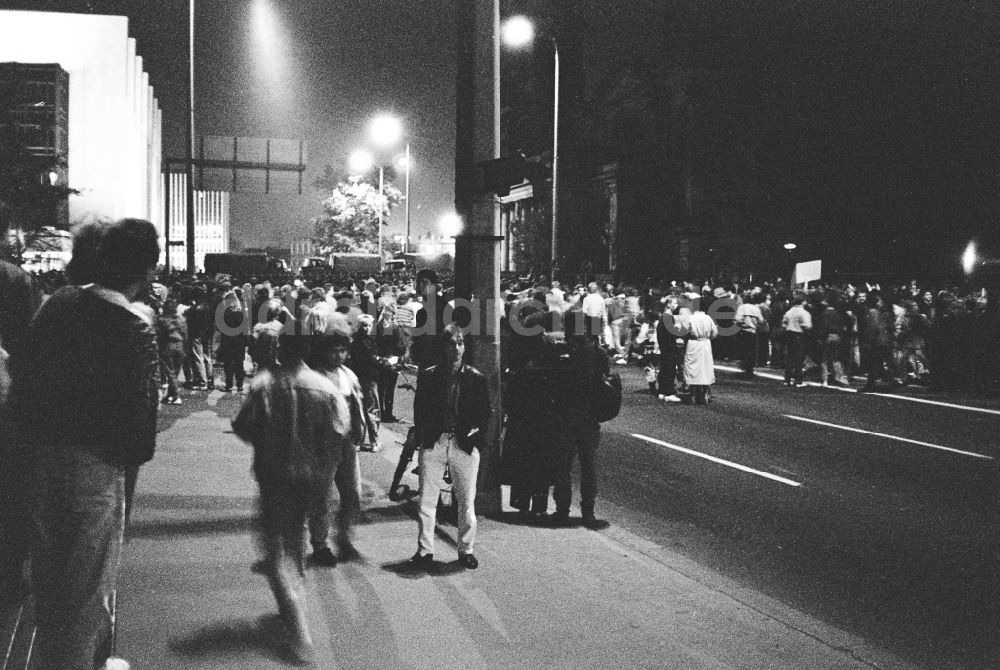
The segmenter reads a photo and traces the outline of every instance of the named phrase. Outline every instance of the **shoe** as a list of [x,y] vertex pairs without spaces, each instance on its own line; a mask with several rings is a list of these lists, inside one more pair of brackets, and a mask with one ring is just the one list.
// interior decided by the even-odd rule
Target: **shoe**
[[309,559],[313,564],[325,567],[335,567],[337,563],[337,558],[329,547],[325,546],[315,548]]
[[783,383],[784,386],[793,386],[793,383],[789,380],[785,380]]
[[478,561],[474,555],[470,553],[467,554],[459,553],[458,558],[458,563],[464,567],[468,569],[476,569],[479,565]]
[[682,401],[680,397],[676,395],[671,395],[667,396],[660,396],[662,400],[672,403],[676,403]]
[[391,414],[381,419],[382,423],[394,423],[399,422],[399,419],[395,416]]
[[666,396],[664,394],[660,394],[659,393],[658,398],[660,401],[664,401],[666,400]]
[[876,387],[873,385],[865,385],[857,390],[858,393],[867,393],[876,391]]
[[823,381],[821,384],[821,387],[824,388],[828,388],[830,385],[827,381]]
[[244,395],[244,388],[242,387],[238,387],[237,389],[237,393],[242,395],[243,393]]
[[416,568],[427,570],[431,569],[434,565],[433,554],[422,555],[418,550],[409,561],[410,565]]
[[795,388],[803,388],[807,386],[807,384],[805,382],[801,382],[801,381],[794,384]]
[[168,396],[161,400],[162,404],[181,405],[183,401],[179,397],[175,396]]
[[230,393],[234,390],[233,389],[232,387],[225,387],[221,390],[223,390],[223,392]]
[[254,562],[251,566],[250,571],[255,574],[267,575],[267,562],[265,559],[261,559]]
[[571,525],[568,511],[562,511],[558,510],[547,518],[547,525],[554,527],[567,527]]
[[381,445],[377,444],[373,444],[371,445],[364,445],[360,447],[360,451],[375,453],[379,453],[382,449]]
[[412,476],[413,475],[419,476],[420,472],[420,467],[418,466],[411,471]]
[[619,358],[619,359],[615,361],[617,365],[625,365],[627,364],[627,360],[623,358]]

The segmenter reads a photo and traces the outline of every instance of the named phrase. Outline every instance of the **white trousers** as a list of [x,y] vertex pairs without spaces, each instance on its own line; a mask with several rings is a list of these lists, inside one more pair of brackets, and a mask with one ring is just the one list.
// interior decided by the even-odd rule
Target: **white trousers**
[[447,466],[452,480],[452,495],[458,506],[458,552],[462,554],[473,554],[477,524],[474,504],[480,456],[477,448],[470,455],[458,448],[454,436],[442,435],[432,450],[424,449],[419,452],[419,495],[420,499],[418,549],[420,555],[433,554],[437,504]]

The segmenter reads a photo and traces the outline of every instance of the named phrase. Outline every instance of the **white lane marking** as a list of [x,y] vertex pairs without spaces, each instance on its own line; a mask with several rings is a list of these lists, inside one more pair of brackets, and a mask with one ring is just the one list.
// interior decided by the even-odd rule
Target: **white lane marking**
[[[944,407],[962,410],[996,415],[1000,415],[1000,410],[968,406],[945,402],[887,393],[869,392],[863,395],[876,396]],[[779,381],[783,381],[783,376],[770,373],[754,371],[755,376]],[[853,388],[833,386],[827,386],[829,390],[853,393],[858,393],[857,389]],[[717,370],[740,373],[742,369],[719,365],[714,365]],[[822,387],[817,382],[805,382],[811,386]]]
[[787,418],[852,432],[871,435],[918,445],[951,452],[959,454],[989,460],[994,460],[992,456],[976,453],[924,442],[907,438],[840,425],[791,415],[783,415]]
[[885,393],[878,393],[870,392],[864,395],[877,396],[933,405],[969,411],[996,415],[1000,415],[1000,410],[996,410],[985,408],[981,408],[961,405],[939,401],[898,395]]
[[650,437],[639,434],[631,434],[635,438],[708,460],[713,462],[740,470],[749,473],[764,477],[790,486],[797,487],[801,486],[801,483],[769,473],[753,469],[746,466],[672,444]]

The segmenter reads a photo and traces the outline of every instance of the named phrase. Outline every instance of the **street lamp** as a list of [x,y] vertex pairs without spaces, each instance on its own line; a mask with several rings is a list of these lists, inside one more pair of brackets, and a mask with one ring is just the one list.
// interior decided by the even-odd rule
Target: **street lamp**
[[970,241],[967,246],[962,256],[962,263],[963,269],[966,275],[971,275],[977,262],[977,249],[974,241]]
[[400,158],[397,162],[398,167],[405,169],[405,224],[406,230],[405,239],[404,254],[410,252],[410,169],[411,165],[410,148],[409,142],[407,142],[405,148],[405,156]]
[[[558,137],[560,62],[558,43],[553,35],[545,35],[552,41],[554,54],[554,86],[553,109],[552,205],[551,275],[554,280],[558,259]],[[507,20],[502,27],[502,39],[509,46],[516,48],[524,46],[531,42],[534,38],[534,27],[531,21],[523,16],[515,16]]]
[[[385,148],[395,145],[399,140],[402,134],[402,125],[398,118],[390,115],[380,115],[371,120],[369,127],[369,136],[372,142],[378,147]],[[382,237],[384,185],[384,167],[380,161],[379,172],[379,193],[380,199],[378,229],[378,252],[381,264],[383,252]],[[405,154],[406,170],[406,228],[407,248],[409,245],[410,230],[409,207],[409,181],[410,147],[407,141]]]

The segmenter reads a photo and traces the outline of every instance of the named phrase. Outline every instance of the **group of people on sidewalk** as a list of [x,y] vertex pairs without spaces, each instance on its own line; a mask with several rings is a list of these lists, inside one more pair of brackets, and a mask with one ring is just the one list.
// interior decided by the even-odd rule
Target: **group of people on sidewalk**
[[[127,219],[116,222],[87,224],[74,230],[74,253],[68,269],[69,283],[46,298],[31,276],[9,263],[0,263],[0,535],[0,611],[22,608],[29,595],[34,597],[36,630],[31,667],[88,670],[103,666],[112,651],[114,592],[140,466],[154,457],[165,345],[174,351],[183,340],[156,326],[161,318],[180,320],[167,299],[155,311],[149,298],[158,294],[154,273],[160,252],[156,230],[149,221]],[[321,566],[360,557],[350,532],[360,509],[359,449],[377,449],[367,409],[388,394],[364,384],[380,371],[356,365],[359,359],[380,354],[370,335],[374,320],[358,314],[355,334],[329,325],[343,320],[314,306],[282,324],[279,305],[271,305],[252,340],[256,371],[233,428],[254,447],[254,471],[260,490],[260,543],[263,559],[253,566],[270,580],[294,655],[302,661],[312,655],[303,602],[302,579],[307,528],[313,561]],[[477,568],[475,498],[479,456],[492,411],[487,381],[477,370],[462,363],[465,342],[461,328],[443,323],[441,310],[428,306],[435,325],[408,344],[420,366],[414,412],[419,434],[421,496],[414,568],[425,569],[433,565],[435,513],[442,480],[449,476],[459,509],[459,564],[468,569]],[[226,322],[225,313],[242,311],[233,292],[214,327],[225,337],[239,326]],[[333,550],[329,540],[333,489],[340,501]],[[353,355],[359,376],[344,364]],[[432,275],[423,283],[436,295]],[[178,392],[168,384],[167,400]]]

